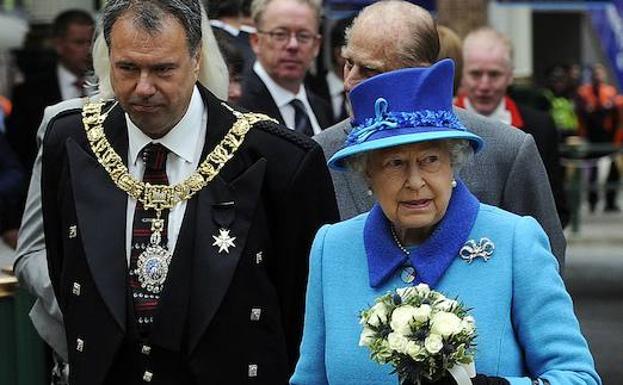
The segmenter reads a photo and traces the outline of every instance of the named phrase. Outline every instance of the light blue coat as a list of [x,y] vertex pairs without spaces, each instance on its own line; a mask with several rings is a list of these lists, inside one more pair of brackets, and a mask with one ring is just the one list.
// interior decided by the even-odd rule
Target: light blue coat
[[[530,217],[521,217],[491,206],[480,204],[480,208],[469,238],[477,241],[484,237],[488,238],[496,245],[491,260],[476,259],[470,264],[458,257],[452,262],[434,289],[451,298],[458,297],[475,317],[477,330],[476,371],[483,374],[504,377],[513,385],[530,385],[533,377],[545,378],[553,385],[597,385],[602,383],[594,369],[594,362],[573,311],[572,302],[557,271],[558,265],[550,250],[547,237],[535,220]],[[369,359],[369,349],[358,346],[361,327],[358,322],[358,312],[374,304],[374,299],[398,287],[407,286],[401,280],[399,271],[377,288],[370,287],[367,256],[364,249],[363,230],[368,213],[347,221],[321,227],[312,246],[304,331],[300,358],[290,384],[373,385],[398,384],[397,376],[390,374],[392,368],[375,363]]]

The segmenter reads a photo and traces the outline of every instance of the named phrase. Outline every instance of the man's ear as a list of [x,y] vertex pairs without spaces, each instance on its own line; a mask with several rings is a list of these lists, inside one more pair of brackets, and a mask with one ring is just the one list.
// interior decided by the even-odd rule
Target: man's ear
[[260,44],[259,40],[260,38],[258,33],[257,32],[253,32],[252,34],[251,32],[249,39],[251,46],[252,49],[256,56],[260,55],[259,54],[259,44]]

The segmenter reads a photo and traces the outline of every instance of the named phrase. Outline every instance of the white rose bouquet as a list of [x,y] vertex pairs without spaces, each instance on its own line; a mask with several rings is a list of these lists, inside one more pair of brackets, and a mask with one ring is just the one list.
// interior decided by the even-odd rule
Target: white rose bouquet
[[471,367],[470,373],[473,368],[476,332],[474,320],[460,302],[446,298],[440,293],[429,289],[427,284],[402,288],[378,298],[372,307],[361,312],[360,319],[363,328],[358,345],[370,348],[370,358],[380,364],[390,364],[394,366],[394,371],[399,377],[401,384],[412,384],[419,385],[439,380],[450,373],[456,378],[454,374],[459,368]]

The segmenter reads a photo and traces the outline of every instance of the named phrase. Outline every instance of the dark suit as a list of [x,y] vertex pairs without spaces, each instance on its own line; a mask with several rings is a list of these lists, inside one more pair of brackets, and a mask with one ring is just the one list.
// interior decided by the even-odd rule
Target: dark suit
[[[276,119],[282,124],[284,124],[284,120],[280,112],[267,87],[255,71],[251,70],[245,76],[242,87],[242,96],[238,105],[250,111],[264,113]],[[332,125],[333,118],[331,107],[328,103],[316,95],[308,89],[306,89],[307,97],[316,118],[321,129],[324,129]]]
[[58,103],[62,100],[56,67],[55,65],[52,70],[33,76],[14,88],[12,95],[13,111],[6,121],[7,129],[7,139],[17,155],[24,169],[30,174],[37,152],[36,133],[43,116],[45,107]]
[[[332,185],[321,148],[311,140],[271,123],[259,123],[251,129],[235,155],[209,184],[188,201],[175,250],[148,344],[152,348],[149,355],[142,354],[128,295],[125,229],[127,195],[115,186],[90,149],[81,122],[80,110],[71,110],[57,116],[50,124],[43,145],[42,195],[45,236],[50,277],[64,317],[69,351],[70,383],[80,385],[141,383],[145,369],[153,372],[152,384],[286,384],[298,354],[310,244],[320,224],[339,220]],[[199,87],[209,113],[209,123],[202,159],[219,143],[234,121],[234,117],[211,93]],[[105,133],[116,152],[127,162],[128,141],[123,110],[115,106],[104,124]],[[234,218],[230,230],[237,246],[220,255],[213,243],[223,217]],[[258,322],[250,319],[252,309],[262,309]],[[257,377],[249,376],[250,365],[257,365]],[[68,236],[68,228],[77,224],[77,235]],[[221,207],[217,203],[233,201],[235,205]],[[75,282],[80,285],[79,295],[75,294]],[[82,340],[82,349],[77,349],[77,339]]]
[[559,139],[557,130],[549,114],[522,105],[516,104],[524,124],[521,129],[533,136],[547,172],[550,184],[556,205],[556,208],[563,228],[569,223],[570,214],[566,199],[563,182],[562,169],[560,163],[560,158],[558,148]]

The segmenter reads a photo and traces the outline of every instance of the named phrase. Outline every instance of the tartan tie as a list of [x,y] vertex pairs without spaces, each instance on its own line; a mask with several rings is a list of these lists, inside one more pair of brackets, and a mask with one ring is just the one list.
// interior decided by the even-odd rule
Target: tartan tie
[[[131,290],[138,329],[142,336],[148,335],[154,321],[154,317],[161,293],[152,293],[142,287],[136,273],[138,257],[150,243],[151,229],[151,220],[157,217],[154,209],[146,210],[141,202],[137,201],[134,215],[131,246],[129,284]],[[142,156],[146,166],[142,181],[155,185],[168,185],[168,178],[166,174],[166,164],[168,149],[160,144],[150,143],[143,149]],[[167,249],[167,226],[169,210],[163,210],[161,216],[164,221],[163,231],[161,233],[161,246]]]
[[301,100],[297,99],[292,99],[290,102],[295,111],[295,131],[301,133],[310,137],[314,135],[313,129],[308,115],[304,105]]

